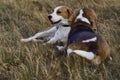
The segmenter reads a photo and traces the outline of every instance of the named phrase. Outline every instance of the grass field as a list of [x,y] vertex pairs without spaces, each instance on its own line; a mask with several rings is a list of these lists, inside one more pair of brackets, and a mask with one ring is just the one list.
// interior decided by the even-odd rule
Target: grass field
[[[0,80],[120,80],[120,0],[0,0]],[[86,7],[93,8],[96,12],[98,16],[98,20],[97,24],[98,28],[98,33],[104,37],[107,41],[110,46],[111,50],[111,55],[114,59],[111,61],[107,61],[97,67],[86,66],[84,63],[85,62],[78,58],[80,57],[74,58],[70,57],[70,58],[63,56],[59,55],[59,54],[54,48],[54,46],[50,45],[41,45],[41,43],[37,43],[33,42],[25,43],[20,42],[21,37],[22,38],[26,38],[34,34],[39,31],[42,31],[51,26],[52,26],[49,22],[47,18],[47,16],[51,11],[54,7],[58,6],[59,5],[65,5],[70,7],[74,9],[77,8],[81,8]]]

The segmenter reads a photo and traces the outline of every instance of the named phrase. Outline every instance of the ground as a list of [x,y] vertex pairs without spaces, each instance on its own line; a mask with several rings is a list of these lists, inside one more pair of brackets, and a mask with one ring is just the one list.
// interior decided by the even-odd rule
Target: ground
[[[119,6],[120,0],[99,0],[101,1],[95,0],[43,0],[0,0],[0,80],[119,80],[120,78],[120,4]],[[61,56],[55,49],[53,45],[41,45],[41,43],[33,43],[35,42],[24,43],[20,42],[21,37],[22,38],[26,38],[29,36],[34,35],[37,31],[42,31],[52,26],[48,20],[47,15],[52,11],[54,7],[58,6],[59,5],[65,5],[70,7],[74,9],[86,7],[93,8],[97,14],[98,18],[97,25],[99,34],[104,37],[110,46],[111,50],[111,55],[113,59],[112,61],[106,61],[102,64],[99,66],[89,66],[85,65],[83,60],[81,60],[78,56],[77,58]]]

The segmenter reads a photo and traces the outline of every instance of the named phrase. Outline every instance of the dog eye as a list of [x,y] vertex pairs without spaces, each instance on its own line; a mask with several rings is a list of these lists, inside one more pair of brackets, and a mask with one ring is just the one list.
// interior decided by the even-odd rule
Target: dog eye
[[60,14],[62,12],[58,11],[57,10],[57,14]]

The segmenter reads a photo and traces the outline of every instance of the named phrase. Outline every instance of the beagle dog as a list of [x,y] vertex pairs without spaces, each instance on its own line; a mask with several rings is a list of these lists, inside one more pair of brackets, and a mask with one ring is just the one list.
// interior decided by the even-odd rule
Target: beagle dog
[[[104,61],[106,58],[110,58],[110,49],[106,41],[94,31],[96,27],[95,26],[96,15],[94,14],[93,10],[89,9],[83,8],[85,9],[80,9],[74,12],[71,16],[69,20],[69,23],[71,28],[68,38],[67,45],[63,48],[62,46],[58,46],[58,49],[61,50],[62,48],[66,51],[68,56],[78,55],[86,60],[87,63],[93,64],[97,65]],[[92,11],[88,13],[86,13],[90,10]]]
[[55,42],[59,41],[64,43],[67,42],[68,32],[69,34],[70,28],[68,24],[68,19],[72,13],[73,12],[72,9],[66,6],[58,6],[58,8],[57,6],[51,14],[49,14],[48,18],[51,23],[57,25],[55,26],[54,26],[48,30],[46,31],[36,33],[35,35],[25,39],[21,39],[22,42],[36,41],[34,42],[39,41],[43,41],[41,40],[37,40],[37,38],[43,38],[43,40],[47,40],[47,43],[52,44],[57,43]]
[[[38,41],[44,42],[44,40],[47,40],[47,43],[53,44],[57,42],[58,41],[65,43],[67,42],[68,35],[70,31],[71,28],[70,27],[68,23],[72,22],[70,23],[72,23],[75,18],[76,17],[71,16],[71,14],[74,14],[74,16],[77,12],[77,14],[79,13],[79,9],[78,9],[74,11],[70,8],[66,6],[59,6],[55,8],[54,11],[50,14],[49,14],[48,18],[51,23],[56,25],[54,26],[48,30],[46,31],[36,33],[35,35],[25,39],[21,39],[22,42],[26,42],[33,41],[37,42]],[[86,14],[88,17],[88,14],[94,14],[95,16],[93,19],[90,15],[89,18],[91,20],[89,20],[91,23],[94,30],[97,30],[95,23],[96,22],[96,18],[97,18],[95,13],[92,9],[88,9],[87,11],[86,9]],[[43,40],[39,40],[36,38],[43,38]]]

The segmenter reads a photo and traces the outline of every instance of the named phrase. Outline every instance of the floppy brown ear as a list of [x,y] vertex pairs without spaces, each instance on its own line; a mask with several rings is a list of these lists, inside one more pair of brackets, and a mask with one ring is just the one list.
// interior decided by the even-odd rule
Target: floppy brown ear
[[80,9],[75,9],[68,19],[69,26],[70,24],[71,26],[74,22],[76,18],[79,13]]
[[71,8],[67,7],[68,19],[70,17],[73,12],[73,10]]
[[96,25],[97,19],[97,15],[93,9],[88,8],[84,8],[83,10],[85,14],[82,15],[85,16],[89,19],[89,20],[91,24],[91,28],[95,31],[97,31],[97,26]]

